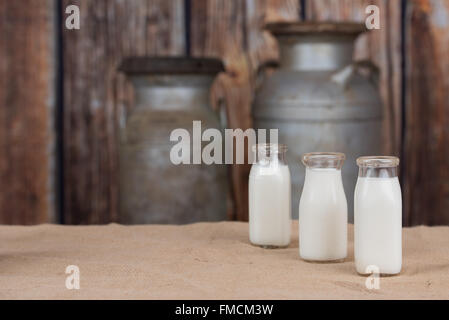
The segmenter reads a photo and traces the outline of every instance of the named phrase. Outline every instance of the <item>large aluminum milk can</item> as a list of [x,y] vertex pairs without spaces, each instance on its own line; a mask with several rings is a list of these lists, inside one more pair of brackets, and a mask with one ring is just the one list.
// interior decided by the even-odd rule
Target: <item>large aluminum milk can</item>
[[[177,142],[170,141],[171,132],[176,129],[186,129],[193,141],[193,121],[201,121],[201,131],[212,128],[221,130],[219,114],[211,108],[209,101],[209,90],[215,77],[224,68],[220,60],[211,59],[172,57],[160,57],[158,58],[131,58],[124,61],[120,69],[127,74],[133,84],[135,95],[134,107],[122,117],[120,135],[120,181],[119,188],[120,222],[131,224],[158,223],[163,224],[169,223],[180,224],[201,221],[216,221],[226,219],[227,199],[227,169],[225,165],[216,164],[208,165],[201,161],[201,164],[173,164],[170,159],[170,151]],[[191,153],[193,143],[189,141]]]
[[342,152],[346,154],[347,160],[343,168],[343,182],[348,203],[349,220],[353,222],[353,195],[358,172],[356,158],[363,155],[376,155],[381,153],[381,139],[382,105],[377,86],[378,73],[374,65],[368,62],[356,62],[352,61],[355,38],[364,30],[364,25],[352,23],[328,23],[299,22],[295,23],[276,23],[267,25],[267,29],[278,39],[280,54],[279,68],[263,80],[256,95],[253,111],[255,127],[268,129],[275,128],[279,129],[279,142],[287,145],[289,149],[288,158],[292,175],[292,210],[294,219],[298,217],[298,206],[304,180],[305,170],[300,164],[302,154],[309,152]]

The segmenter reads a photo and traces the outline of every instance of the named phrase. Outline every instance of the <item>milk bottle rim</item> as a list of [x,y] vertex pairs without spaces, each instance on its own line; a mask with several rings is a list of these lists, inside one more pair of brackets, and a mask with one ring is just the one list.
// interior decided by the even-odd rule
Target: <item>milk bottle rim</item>
[[333,152],[310,152],[312,153],[307,153],[302,156],[302,161],[305,166],[309,168],[328,168],[341,169],[346,158],[345,153]]
[[400,161],[399,158],[392,156],[364,156],[362,157],[357,158],[357,165],[360,167],[386,168],[396,167],[398,166]]
[[277,154],[275,153],[285,153],[287,150],[287,146],[284,144],[266,143],[263,143],[259,144],[254,144],[252,148],[253,152]]

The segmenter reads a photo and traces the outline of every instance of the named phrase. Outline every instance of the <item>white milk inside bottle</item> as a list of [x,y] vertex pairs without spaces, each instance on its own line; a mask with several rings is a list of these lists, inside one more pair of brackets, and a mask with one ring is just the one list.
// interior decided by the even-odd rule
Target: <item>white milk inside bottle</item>
[[345,157],[343,153],[308,153],[303,156],[303,162],[306,167],[305,181],[299,204],[299,251],[301,259],[312,261],[338,261],[347,257],[347,221],[348,217],[347,208],[347,203],[342,181],[341,170]]
[[356,185],[354,197],[354,249],[356,269],[359,274],[369,274],[374,272],[386,275],[399,274],[402,264],[402,203],[401,190],[397,174],[397,167],[399,163],[399,159],[395,157],[361,157],[356,160],[359,167],[359,177]]
[[290,173],[288,166],[285,160],[286,147],[284,145],[270,144],[261,144],[253,146],[256,153],[256,161],[252,166],[249,179],[249,231],[250,243],[269,248],[284,247],[289,245],[291,234],[291,196]]

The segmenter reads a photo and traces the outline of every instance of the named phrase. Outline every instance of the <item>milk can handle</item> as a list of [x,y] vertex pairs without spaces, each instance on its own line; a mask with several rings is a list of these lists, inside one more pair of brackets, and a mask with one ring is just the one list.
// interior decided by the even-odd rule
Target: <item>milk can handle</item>
[[380,73],[379,69],[375,64],[368,60],[359,60],[361,61],[356,61],[340,70],[339,70],[331,76],[331,80],[340,85],[344,88],[346,88],[349,82],[353,76],[355,72],[365,68],[369,70],[370,74],[369,77],[373,84],[377,87],[379,86],[379,73]]
[[256,71],[255,84],[255,88],[257,89],[260,87],[264,80],[266,75],[266,69],[269,68],[275,68],[279,66],[278,60],[270,59],[265,61],[259,65]]

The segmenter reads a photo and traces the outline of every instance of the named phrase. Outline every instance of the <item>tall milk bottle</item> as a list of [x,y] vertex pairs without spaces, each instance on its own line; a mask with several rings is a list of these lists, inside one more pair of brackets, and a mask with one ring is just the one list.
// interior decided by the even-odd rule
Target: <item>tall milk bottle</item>
[[359,167],[359,175],[355,189],[354,202],[354,249],[356,269],[359,274],[370,274],[374,272],[383,275],[392,275],[400,273],[402,264],[402,200],[397,168],[399,164],[399,159],[395,157],[361,157],[356,160]]
[[285,159],[286,146],[275,144],[256,144],[253,149],[256,154],[256,160],[251,169],[249,179],[249,237],[252,244],[268,248],[286,247],[290,244],[291,230],[291,195],[290,172]]
[[310,153],[303,155],[302,161],[306,168],[305,181],[299,204],[299,253],[301,258],[308,261],[327,262],[339,261],[345,259],[347,255],[347,223],[348,219],[347,202],[342,181],[341,169],[345,159],[345,155],[341,153]]

